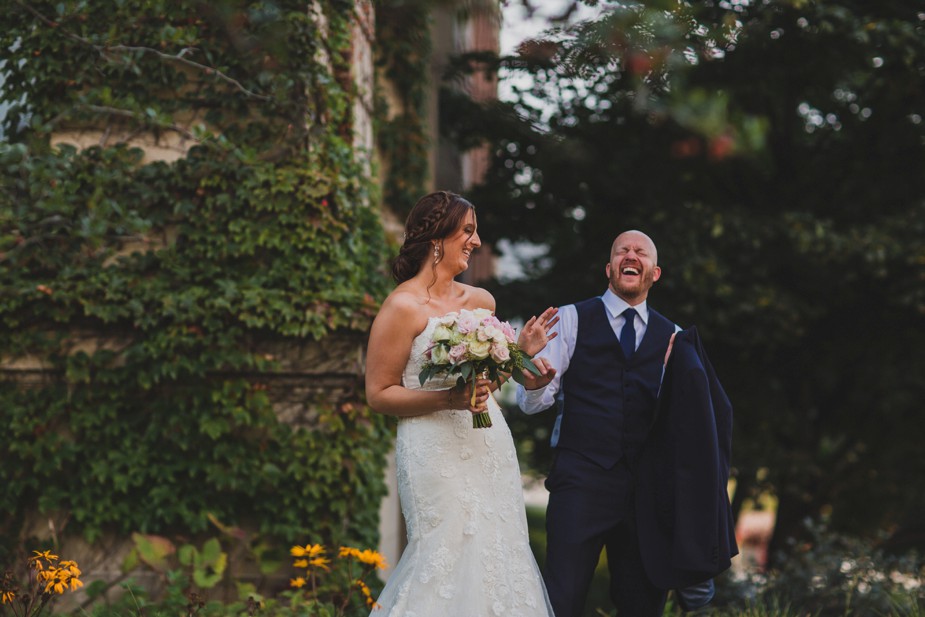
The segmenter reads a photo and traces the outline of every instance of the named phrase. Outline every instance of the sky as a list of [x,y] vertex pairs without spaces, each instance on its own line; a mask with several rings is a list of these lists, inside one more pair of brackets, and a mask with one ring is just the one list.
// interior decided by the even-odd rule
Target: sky
[[[551,26],[548,18],[560,16],[565,10],[571,0],[529,0],[536,10],[530,16],[520,0],[505,0],[502,9],[503,22],[500,37],[500,50],[502,55],[512,54],[521,42],[538,35]],[[546,251],[544,246],[525,243],[514,244],[503,240],[496,245],[501,254],[496,265],[499,279],[505,281],[519,278],[523,276],[521,260],[542,256]],[[499,82],[498,95],[501,100],[511,100],[512,84],[516,78],[502,69],[499,73]],[[589,18],[595,11],[582,3],[572,17]]]
[[[549,17],[558,17],[564,12],[572,0],[528,0],[535,10],[530,16],[523,4],[523,0],[503,0],[502,15],[503,19],[500,37],[500,50],[502,55],[512,54],[520,43],[541,33],[550,26]],[[499,75],[500,79],[499,88],[499,99],[504,100],[509,100],[510,89],[510,77],[502,71]],[[573,19],[583,19],[591,16],[597,11],[583,4],[579,4],[577,9],[573,14]]]

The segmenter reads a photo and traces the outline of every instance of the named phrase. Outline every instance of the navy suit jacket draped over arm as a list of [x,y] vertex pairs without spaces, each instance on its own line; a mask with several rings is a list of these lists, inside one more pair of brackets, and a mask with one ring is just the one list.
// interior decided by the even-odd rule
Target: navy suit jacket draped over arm
[[651,428],[637,468],[636,503],[640,548],[647,574],[655,585],[664,589],[682,588],[711,578],[728,568],[732,557],[738,553],[734,531],[734,524],[727,491],[730,462],[732,423],[732,407],[705,353],[696,328],[678,332],[664,375]]

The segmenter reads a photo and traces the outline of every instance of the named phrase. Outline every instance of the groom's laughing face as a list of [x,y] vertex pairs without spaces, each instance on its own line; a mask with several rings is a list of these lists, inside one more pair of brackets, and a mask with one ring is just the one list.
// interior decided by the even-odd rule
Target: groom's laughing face
[[613,243],[610,261],[605,268],[611,291],[632,305],[637,304],[646,299],[648,291],[660,277],[660,269],[657,265],[657,253],[654,243],[647,235],[637,231],[629,231],[619,235]]

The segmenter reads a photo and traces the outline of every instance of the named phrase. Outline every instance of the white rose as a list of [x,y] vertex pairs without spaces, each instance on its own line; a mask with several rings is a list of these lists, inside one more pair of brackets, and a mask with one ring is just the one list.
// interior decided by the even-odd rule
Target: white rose
[[445,315],[437,320],[438,326],[445,326],[450,327],[455,325],[459,315],[457,312],[450,312]]
[[506,338],[502,330],[494,326],[489,325],[485,327],[479,332],[479,340],[489,340],[499,344],[502,343],[507,343]]
[[492,312],[487,309],[479,308],[481,309],[476,309],[472,311],[475,318],[479,320],[485,319],[492,316]]
[[450,360],[447,348],[442,345],[437,345],[432,349],[431,358],[431,362],[438,365],[449,364]]
[[488,341],[474,341],[469,344],[469,351],[472,356],[477,359],[484,359],[489,356],[491,349],[491,343]]
[[453,337],[453,333],[451,329],[445,326],[439,326],[435,328],[431,338],[434,342],[449,341]]

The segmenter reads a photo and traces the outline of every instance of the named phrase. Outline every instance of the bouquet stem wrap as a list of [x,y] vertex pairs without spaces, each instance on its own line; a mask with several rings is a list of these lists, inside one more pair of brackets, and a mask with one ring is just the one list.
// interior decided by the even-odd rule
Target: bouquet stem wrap
[[[473,428],[488,428],[492,426],[492,422],[487,408],[485,411],[473,414]],[[476,390],[476,377],[473,377],[472,386],[472,393],[471,395],[470,406],[475,406]],[[488,375],[483,372],[480,376],[484,378]],[[493,396],[490,393],[489,396]]]

